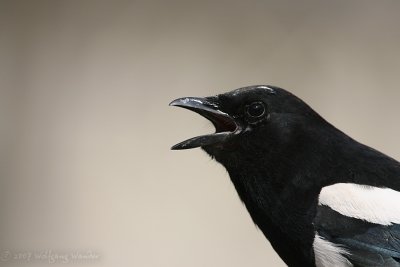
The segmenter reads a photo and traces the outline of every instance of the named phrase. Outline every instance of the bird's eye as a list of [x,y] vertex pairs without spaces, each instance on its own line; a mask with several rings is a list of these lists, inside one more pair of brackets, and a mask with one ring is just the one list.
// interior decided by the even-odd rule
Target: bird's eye
[[251,117],[255,118],[259,118],[265,114],[265,107],[263,103],[261,102],[254,102],[247,106],[246,113]]

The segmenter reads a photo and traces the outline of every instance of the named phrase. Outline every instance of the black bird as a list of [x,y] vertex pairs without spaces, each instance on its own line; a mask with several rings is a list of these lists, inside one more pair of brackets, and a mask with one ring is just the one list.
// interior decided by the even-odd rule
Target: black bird
[[288,266],[346,267],[351,266],[375,267],[380,266],[400,266],[400,163],[384,154],[354,140],[330,124],[299,98],[281,88],[270,86],[260,85],[241,88],[220,95],[203,98],[189,97],[176,99],[170,105],[186,108],[203,116],[212,122],[216,129],[216,133],[192,138],[173,146],[172,149],[186,149],[200,147],[226,168],[239,195],[249,212],[254,222],[261,230],[279,255]]

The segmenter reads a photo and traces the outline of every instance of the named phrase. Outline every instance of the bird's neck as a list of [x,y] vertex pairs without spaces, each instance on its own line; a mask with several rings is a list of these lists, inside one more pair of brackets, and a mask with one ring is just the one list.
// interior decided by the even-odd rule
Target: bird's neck
[[[315,234],[312,225],[312,221],[315,216],[315,209],[318,199],[318,192],[313,192],[311,188],[298,188],[296,184],[284,185],[274,182],[274,179],[267,179],[274,174],[268,172],[262,173],[258,171],[248,171],[244,173],[240,171],[229,171],[232,180],[241,199],[244,203],[254,221],[262,231],[273,247],[289,266],[313,266],[313,262],[308,262],[312,258],[312,244]],[[288,255],[293,255],[289,258],[284,258]],[[303,258],[305,262],[298,261]],[[260,179],[259,175],[266,178]],[[297,259],[293,262],[292,263],[292,259]]]
[[[238,160],[232,157],[229,162],[222,162],[228,171],[239,195],[249,212],[253,220],[259,227],[277,252],[289,266],[313,266],[313,250],[312,246],[315,234],[312,222],[315,217],[319,194],[325,180],[317,175],[325,168],[329,169],[332,161],[324,161],[319,154],[331,150],[325,146],[334,146],[335,142],[317,144],[317,141],[308,135],[304,137],[299,135],[300,141],[288,137],[286,140],[294,140],[287,142],[283,140],[280,144],[277,138],[263,148],[253,147],[249,150],[260,155],[247,160]],[[239,155],[247,155],[250,153],[242,153]]]

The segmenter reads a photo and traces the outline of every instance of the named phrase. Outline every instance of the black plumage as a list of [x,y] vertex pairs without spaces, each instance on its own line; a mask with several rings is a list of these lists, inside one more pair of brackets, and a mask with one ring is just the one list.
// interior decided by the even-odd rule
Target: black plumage
[[[363,194],[374,194],[380,189],[389,188],[400,192],[400,164],[395,160],[369,147],[359,143],[331,125],[300,99],[282,88],[261,85],[242,88],[223,94],[204,98],[180,98],[170,104],[193,110],[210,120],[216,128],[216,133],[189,139],[174,146],[173,150],[200,147],[225,167],[241,199],[255,222],[287,265],[292,266],[329,266],[321,260],[343,260],[340,266],[400,266],[400,225],[395,222],[389,224],[372,222],[368,217],[358,218],[354,215],[340,213],[328,206],[319,203],[322,189],[340,183],[368,186],[377,190],[357,189]],[[319,256],[316,251],[316,234],[339,250],[335,253]],[[358,200],[349,198],[349,205]]]

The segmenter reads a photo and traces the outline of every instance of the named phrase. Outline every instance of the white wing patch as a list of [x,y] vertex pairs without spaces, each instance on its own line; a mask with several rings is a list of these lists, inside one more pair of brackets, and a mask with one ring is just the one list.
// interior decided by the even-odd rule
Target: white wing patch
[[316,267],[333,267],[331,266],[340,267],[351,267],[353,266],[350,262],[344,255],[349,255],[349,252],[343,248],[339,246],[324,239],[317,234],[316,234],[314,239],[313,246]]
[[361,185],[350,183],[340,183],[325,187],[324,186],[319,196],[319,205],[324,205],[328,206],[341,214],[346,216],[363,220],[373,223],[384,225],[390,225],[394,223],[400,224],[400,192],[387,188],[380,188],[371,186]]

